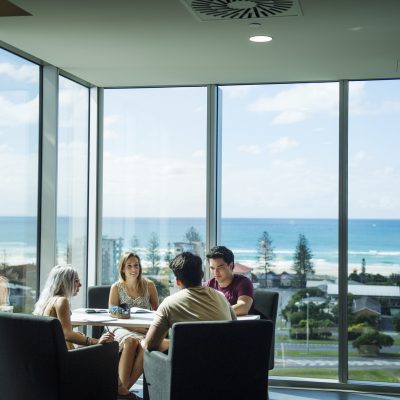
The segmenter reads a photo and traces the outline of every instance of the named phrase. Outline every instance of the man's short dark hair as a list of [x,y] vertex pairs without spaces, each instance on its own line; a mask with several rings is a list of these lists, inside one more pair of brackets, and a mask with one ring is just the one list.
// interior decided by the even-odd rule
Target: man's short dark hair
[[207,260],[214,259],[222,258],[228,265],[232,263],[234,263],[234,255],[232,251],[224,246],[214,246],[206,256]]
[[183,252],[175,257],[170,263],[169,267],[173,272],[176,277],[183,283],[185,287],[193,287],[200,286],[202,282],[203,274],[202,264],[202,260],[199,256],[195,255],[190,252]]

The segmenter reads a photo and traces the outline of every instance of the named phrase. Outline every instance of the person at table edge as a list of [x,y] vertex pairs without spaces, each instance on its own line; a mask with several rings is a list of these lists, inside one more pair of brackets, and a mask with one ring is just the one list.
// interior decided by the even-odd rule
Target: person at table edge
[[146,336],[142,341],[142,345],[145,349],[165,351],[169,348],[169,341],[165,338],[169,330],[175,322],[202,321],[233,320],[237,319],[235,314],[227,300],[222,294],[210,288],[202,286],[203,271],[202,266],[202,261],[200,257],[189,252],[183,252],[174,258],[171,262],[169,266],[176,278],[176,283],[182,290],[164,299],[158,308],[153,321]]
[[211,273],[212,273],[213,277],[205,283],[205,286],[213,288],[218,291],[222,292],[232,307],[237,316],[251,314],[255,314],[254,305],[253,285],[250,279],[242,275],[236,274],[233,272],[234,266],[234,255],[232,251],[224,246],[214,246],[206,256],[207,260],[209,261]]

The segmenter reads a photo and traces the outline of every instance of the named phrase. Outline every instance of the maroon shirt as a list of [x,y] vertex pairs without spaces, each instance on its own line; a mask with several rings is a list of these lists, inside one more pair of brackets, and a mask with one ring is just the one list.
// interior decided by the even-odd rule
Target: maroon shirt
[[[253,292],[253,285],[251,281],[246,276],[234,274],[232,282],[226,287],[220,287],[216,279],[214,277],[205,283],[205,287],[210,287],[223,293],[226,298],[231,305],[235,305],[237,302],[239,297],[243,295],[248,296],[254,299]],[[251,314],[255,314],[254,307],[254,301],[248,313]]]

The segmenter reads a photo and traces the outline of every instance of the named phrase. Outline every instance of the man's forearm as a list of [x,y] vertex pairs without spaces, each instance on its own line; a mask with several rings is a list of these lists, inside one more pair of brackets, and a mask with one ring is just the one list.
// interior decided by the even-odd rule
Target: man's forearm
[[237,316],[246,315],[247,315],[250,308],[250,307],[243,303],[238,303],[234,305],[232,305],[232,308]]
[[237,303],[234,305],[232,307],[234,311],[237,316],[243,315],[247,315],[253,303],[253,299],[251,297],[242,295],[244,296],[239,296]]
[[149,351],[154,350],[158,350],[163,340],[167,333],[167,330],[166,332],[162,331],[159,327],[151,326],[146,336],[142,341],[141,343],[143,348],[149,350]]

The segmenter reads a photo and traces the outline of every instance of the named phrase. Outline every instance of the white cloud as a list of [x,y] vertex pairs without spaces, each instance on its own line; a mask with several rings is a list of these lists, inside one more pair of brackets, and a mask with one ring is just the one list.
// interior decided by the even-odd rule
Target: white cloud
[[349,161],[349,167],[352,168],[358,168],[363,162],[367,161],[369,157],[368,156],[366,152],[362,150],[356,152]]
[[388,176],[395,175],[396,171],[393,167],[389,167],[387,166],[382,168],[374,170],[372,173],[373,175],[378,177],[381,176]]
[[292,148],[297,147],[298,143],[294,140],[292,140],[287,137],[283,137],[268,145],[267,146],[268,150],[273,153],[277,153],[286,151],[287,150]]
[[198,158],[204,158],[205,154],[206,153],[202,150],[197,150],[193,152],[193,157]]
[[297,159],[287,160],[278,160],[280,159],[273,160],[272,164],[271,164],[275,170],[280,171],[289,170],[287,171],[292,171],[297,173],[300,169],[304,167],[305,163],[304,159],[300,158],[295,158]]
[[223,191],[222,195],[223,207],[222,212],[225,217],[252,217],[256,218],[267,217],[274,217],[297,218],[302,217],[319,218],[337,218],[337,191],[338,185],[336,171],[321,169],[315,170],[314,166],[308,163],[307,159],[297,158],[289,160],[278,160],[265,164],[263,168],[259,166],[251,167],[244,167],[233,164],[225,168]]
[[239,152],[240,152],[253,155],[258,155],[262,153],[263,151],[263,149],[261,145],[255,144],[251,144],[247,145],[240,145],[238,148]]
[[59,128],[68,128],[73,127],[75,131],[87,130],[87,122],[89,109],[88,108],[88,92],[86,88],[75,86],[70,87],[65,83],[60,87],[59,102]]
[[391,114],[400,112],[400,101],[392,100],[385,100],[381,101],[379,97],[378,98],[372,97],[366,92],[367,87],[365,82],[351,82],[350,86],[349,95],[349,114],[350,116]]
[[287,124],[291,124],[296,123],[302,121],[306,119],[306,113],[302,112],[293,111],[289,111],[287,112],[283,112],[277,115],[272,121],[275,124],[282,124],[280,125]]
[[63,215],[68,215],[76,217],[85,217],[86,212],[87,174],[82,172],[87,170],[87,143],[75,140],[74,141],[60,142],[58,146],[58,176],[60,180],[58,187],[58,201],[57,206],[58,214]]
[[244,97],[249,93],[250,93],[251,86],[227,86],[223,87],[223,94],[226,95],[231,98],[237,98]]
[[205,191],[206,173],[203,160],[192,160],[188,162],[166,157],[151,157],[138,154],[125,156],[118,156],[107,151],[104,155],[104,215],[111,216],[151,216],[166,217],[175,216],[179,217],[190,216],[204,216],[205,210]]
[[263,96],[248,106],[248,110],[254,112],[264,112],[277,113],[277,116],[273,120],[275,124],[286,124],[298,122],[307,118],[313,113],[326,112],[334,113],[338,111],[338,101],[339,95],[337,83],[321,83],[319,84],[304,84],[291,86],[289,89],[283,90],[273,96]]
[[368,214],[372,212],[376,215],[377,212],[389,215],[393,212],[398,213],[400,203],[398,199],[389,195],[374,194],[364,197],[361,196],[351,208],[352,210],[354,207],[354,211],[358,213],[363,212]]
[[116,115],[108,115],[104,117],[104,123],[103,127],[104,133],[104,139],[107,140],[114,140],[119,138],[118,129],[117,130],[115,126],[119,121],[119,117]]
[[31,83],[37,83],[39,78],[38,67],[34,65],[27,65],[17,66],[13,64],[5,62],[0,62],[0,75],[5,75],[12,79],[19,81],[23,81]]
[[0,153],[6,153],[10,151],[11,149],[8,145],[4,144],[0,144]]
[[39,112],[38,109],[38,96],[28,102],[16,104],[1,96],[0,97],[0,127],[6,127],[4,128],[14,127],[27,124],[38,121]]
[[3,215],[37,215],[37,179],[38,163],[37,154],[20,154],[13,152],[6,146],[2,146],[0,154],[0,180],[3,190],[0,199],[0,208]]

